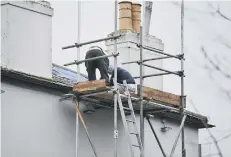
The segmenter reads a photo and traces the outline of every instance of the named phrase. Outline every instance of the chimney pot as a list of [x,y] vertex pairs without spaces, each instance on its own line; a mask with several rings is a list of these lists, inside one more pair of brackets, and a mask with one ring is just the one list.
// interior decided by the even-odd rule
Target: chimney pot
[[122,1],[118,3],[119,5],[119,29],[122,30],[133,30],[132,23],[132,2],[128,1]]
[[141,4],[135,3],[133,3],[132,6],[132,21],[133,31],[137,32],[138,34],[140,31],[141,16]]

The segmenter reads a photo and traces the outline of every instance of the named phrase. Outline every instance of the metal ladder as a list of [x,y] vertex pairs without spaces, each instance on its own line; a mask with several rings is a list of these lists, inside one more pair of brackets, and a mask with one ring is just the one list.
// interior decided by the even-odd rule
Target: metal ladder
[[[119,91],[117,91],[118,101],[119,106],[123,123],[127,139],[128,143],[129,141],[129,145],[131,156],[132,157],[134,157],[133,147],[137,147],[139,148],[141,157],[144,157],[143,147],[138,130],[138,127],[137,127],[135,115],[131,99],[130,91],[129,93],[128,87],[126,81],[123,82],[126,88],[125,92],[127,96],[128,100],[128,106],[130,107],[124,107],[121,99]],[[136,137],[138,144],[139,145],[132,144],[131,138],[130,135],[136,136]],[[125,115],[124,109],[128,111],[130,111],[132,119],[127,119]],[[130,132],[128,123],[132,123],[134,128],[134,132]]]

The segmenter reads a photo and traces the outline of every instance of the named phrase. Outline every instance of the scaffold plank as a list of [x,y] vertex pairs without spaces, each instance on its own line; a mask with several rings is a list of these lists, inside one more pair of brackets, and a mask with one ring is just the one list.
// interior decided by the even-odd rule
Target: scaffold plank
[[80,82],[73,85],[73,92],[77,94],[87,94],[97,92],[110,90],[111,88],[107,86],[106,87],[106,83],[105,80],[96,80],[92,81]]
[[[92,81],[80,82],[73,85],[73,92],[78,95],[82,95],[81,96],[80,98],[87,97],[102,100],[100,101],[112,102],[114,98],[113,97],[113,92],[111,92],[112,87],[107,86],[105,82],[105,80],[96,80]],[[144,85],[143,94],[144,100],[152,101],[153,102],[175,107],[179,107],[180,103],[180,96],[166,92],[155,89],[149,87],[145,87]],[[139,98],[140,91],[139,89],[140,85],[138,85],[137,88],[137,94],[133,93],[131,93],[131,96],[137,99]],[[120,90],[120,94],[124,94],[124,90]],[[122,101],[126,101],[126,97],[123,97]]]
[[[160,103],[164,103],[172,105],[176,105],[179,106],[180,104],[180,100],[181,102],[180,96],[166,92],[155,89],[148,87],[143,87],[143,95],[144,99],[147,98],[147,99],[151,99],[155,101]],[[140,85],[138,85],[138,95],[140,95],[139,89],[140,87]]]

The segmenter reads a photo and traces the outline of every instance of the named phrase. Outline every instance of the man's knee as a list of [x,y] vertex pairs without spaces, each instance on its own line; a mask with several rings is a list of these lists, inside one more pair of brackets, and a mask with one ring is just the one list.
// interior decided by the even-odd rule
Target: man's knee
[[127,84],[135,84],[135,81],[133,79],[129,79],[125,81],[127,81]]

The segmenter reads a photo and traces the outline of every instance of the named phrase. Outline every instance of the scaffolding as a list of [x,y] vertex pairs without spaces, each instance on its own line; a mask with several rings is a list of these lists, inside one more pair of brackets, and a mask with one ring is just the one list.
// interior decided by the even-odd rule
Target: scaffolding
[[[183,44],[184,16],[184,1],[182,0],[181,7],[181,54],[177,55],[172,55],[164,52],[155,48],[144,46],[143,38],[144,34],[143,31],[144,21],[143,17],[143,23],[140,27],[140,44],[137,44],[137,46],[140,50],[140,60],[121,63],[124,64],[130,64],[137,63],[140,68],[140,76],[133,77],[136,79],[140,78],[140,86],[139,90],[140,94],[138,98],[132,96],[131,101],[140,103],[139,107],[140,113],[140,137],[143,148],[144,146],[144,117],[146,117],[155,137],[163,155],[165,157],[167,156],[163,149],[159,140],[149,120],[150,114],[144,115],[144,103],[170,111],[175,111],[181,114],[181,123],[179,131],[176,138],[169,157],[173,156],[176,146],[181,134],[182,148],[182,157],[186,157],[185,145],[184,138],[184,124],[187,116],[185,112],[186,103],[185,105],[184,86],[184,49]],[[117,107],[118,97],[126,98],[127,97],[123,94],[118,93],[117,76],[117,58],[119,54],[117,51],[117,39],[121,37],[121,35],[115,35],[111,37],[104,38],[90,41],[81,43],[80,38],[81,6],[81,1],[78,1],[78,34],[77,43],[61,48],[64,49],[77,48],[77,59],[70,63],[64,64],[64,66],[77,65],[77,83],[79,79],[80,70],[79,65],[86,62],[105,58],[114,57],[114,87],[110,91],[106,91],[91,94],[87,94],[76,97],[75,98],[77,112],[76,117],[76,157],[78,156],[78,141],[79,123],[79,119],[78,114],[82,115],[81,114],[78,109],[78,105],[80,100],[91,101],[95,102],[95,100],[87,99],[87,97],[99,94],[107,93],[111,93],[113,95],[114,103],[113,107],[114,109],[114,157],[118,157],[117,141],[118,137],[117,120],[118,119],[117,115],[118,105]],[[181,81],[181,86],[180,107],[178,108],[165,105],[153,102],[148,100],[144,100],[143,95],[143,86],[144,78],[156,76],[170,75],[168,74],[172,74],[180,77]],[[80,47],[86,45],[103,41],[107,40],[114,40],[114,53],[110,54],[83,60],[80,60]],[[144,62],[155,60],[167,59],[170,58],[178,59],[181,63],[181,71],[171,71],[154,66],[149,65]],[[143,50],[147,50],[163,55],[163,57],[159,57],[148,59],[143,59]],[[149,67],[158,70],[163,72],[149,75],[143,75],[143,66]],[[115,1],[114,8],[114,32],[118,31],[117,26],[117,1]],[[143,16],[144,14],[145,5],[143,5]],[[93,149],[95,153],[95,148],[92,146]],[[65,95],[70,97],[70,94]],[[82,121],[81,115],[80,117],[81,121]]]

